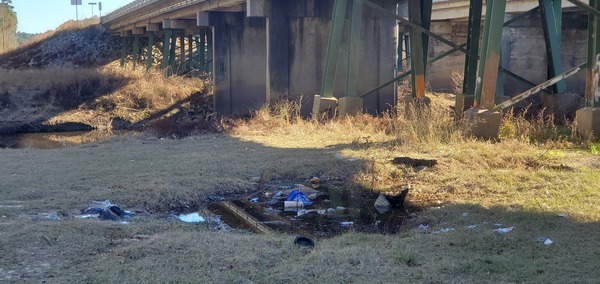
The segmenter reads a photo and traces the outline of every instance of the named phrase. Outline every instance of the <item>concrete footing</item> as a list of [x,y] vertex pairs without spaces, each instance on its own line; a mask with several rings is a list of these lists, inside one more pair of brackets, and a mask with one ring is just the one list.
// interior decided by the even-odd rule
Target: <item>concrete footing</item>
[[337,107],[338,103],[338,99],[337,99],[333,97],[328,98],[326,97],[322,97],[319,95],[315,95],[314,98],[312,114],[313,118],[317,118],[320,113],[327,112],[334,112]]
[[464,112],[464,118],[467,124],[467,126],[471,128],[471,132],[476,136],[487,139],[497,139],[501,122],[502,114],[499,112],[487,109],[470,108]]
[[592,138],[593,135],[596,138],[600,137],[600,108],[586,107],[580,109],[576,111],[576,127],[579,133],[583,136],[587,138]]
[[338,114],[342,117],[348,115],[355,115],[361,113],[363,109],[363,99],[358,97],[343,97],[338,100]]
[[455,107],[454,109],[455,117],[460,118],[463,116],[464,112],[473,106],[474,102],[474,96],[465,94],[457,94],[455,98]]

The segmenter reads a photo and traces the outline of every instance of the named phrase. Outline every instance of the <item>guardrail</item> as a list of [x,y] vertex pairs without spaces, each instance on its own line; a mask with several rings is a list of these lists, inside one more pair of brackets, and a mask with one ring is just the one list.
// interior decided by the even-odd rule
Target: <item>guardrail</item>
[[[139,22],[148,20],[152,18],[197,4],[209,1],[207,0],[137,0],[109,14],[102,18],[102,24],[111,24],[111,28],[118,28]],[[157,6],[152,9],[143,13],[136,13],[140,10],[150,6]],[[116,21],[120,19],[123,20]]]
[[133,12],[142,8],[161,1],[162,0],[137,0],[124,6],[102,17],[102,21],[103,23],[107,23],[112,21],[118,18]]

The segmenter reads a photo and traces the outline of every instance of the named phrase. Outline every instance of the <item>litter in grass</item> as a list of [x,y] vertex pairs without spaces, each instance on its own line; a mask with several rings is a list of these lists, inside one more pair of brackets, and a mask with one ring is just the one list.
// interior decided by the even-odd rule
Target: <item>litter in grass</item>
[[303,236],[297,236],[294,241],[294,244],[298,245],[300,247],[314,247],[314,241],[310,238]]
[[433,234],[446,233],[453,231],[455,231],[455,229],[453,228],[445,228],[441,229],[437,231],[432,232]]
[[124,210],[112,203],[108,199],[103,201],[92,201],[91,206],[81,211],[82,215],[75,216],[75,217],[84,219],[93,218],[99,218],[103,220],[111,220],[115,221],[130,217],[134,215],[131,211]]
[[541,237],[536,240],[539,243],[543,243],[543,244],[548,246],[554,243],[553,242],[549,237]]
[[420,224],[418,228],[421,230],[427,230],[429,229],[429,225],[425,224]]
[[467,217],[470,215],[466,212],[464,213],[462,213],[462,217]]
[[186,214],[180,214],[178,217],[179,220],[188,223],[192,223],[205,222],[206,220],[196,212],[192,213]]
[[303,203],[303,205],[310,205],[313,203],[304,193],[297,189],[295,189],[290,193],[286,199],[286,201],[291,201],[301,203]]
[[499,234],[505,234],[512,231],[515,228],[513,227],[505,227],[507,228],[502,228],[496,229],[493,231]]
[[346,221],[344,222],[340,222],[340,225],[343,226],[350,226],[354,224],[355,223],[350,221]]
[[565,213],[558,214],[559,217],[568,218],[570,215],[566,213]]
[[478,225],[471,225],[467,226],[467,228],[472,229],[476,228]]

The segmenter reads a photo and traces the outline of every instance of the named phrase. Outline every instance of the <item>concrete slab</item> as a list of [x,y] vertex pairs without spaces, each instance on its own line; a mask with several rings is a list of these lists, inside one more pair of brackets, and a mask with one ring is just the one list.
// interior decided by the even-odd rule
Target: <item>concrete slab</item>
[[487,109],[471,108],[464,112],[464,118],[467,125],[471,129],[471,133],[476,136],[487,139],[497,139],[501,122],[502,114],[499,112]]
[[339,116],[343,116],[350,115],[350,116],[362,113],[363,107],[363,99],[358,97],[343,97],[338,100],[338,112]]
[[576,115],[576,127],[579,133],[583,136],[587,138],[596,138],[600,137],[600,108],[585,107],[577,110]]
[[313,117],[317,116],[321,113],[328,111],[333,111],[337,108],[338,104],[338,100],[337,99],[333,97],[329,98],[322,97],[319,95],[315,95],[314,98],[312,116],[313,114]]

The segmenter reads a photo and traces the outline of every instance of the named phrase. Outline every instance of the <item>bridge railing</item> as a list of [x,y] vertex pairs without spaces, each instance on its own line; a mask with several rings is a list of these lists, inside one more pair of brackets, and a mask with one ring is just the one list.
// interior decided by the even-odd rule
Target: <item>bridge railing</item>
[[102,17],[102,21],[103,23],[107,23],[112,21],[118,18],[131,13],[142,8],[161,1],[162,0],[137,0],[124,6]]

